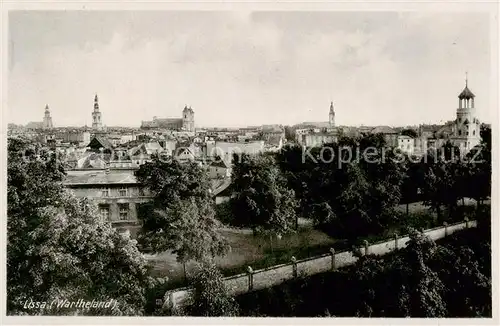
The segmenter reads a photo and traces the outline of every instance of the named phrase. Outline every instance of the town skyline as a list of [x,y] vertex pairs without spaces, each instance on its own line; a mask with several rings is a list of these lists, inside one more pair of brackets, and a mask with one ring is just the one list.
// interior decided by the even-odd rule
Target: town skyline
[[[307,122],[327,121],[330,102],[334,102],[337,125],[417,125],[421,123],[441,123],[453,119],[458,103],[458,95],[465,85],[465,73],[468,72],[469,86],[476,96],[477,115],[482,122],[491,122],[493,118],[490,108],[490,70],[489,23],[483,14],[463,13],[432,14],[414,13],[362,13],[250,12],[94,12],[90,15],[73,12],[9,13],[9,59],[8,122],[20,124],[42,120],[45,104],[49,105],[55,127],[90,126],[94,95],[98,93],[104,126],[138,127],[144,119],[179,117],[184,106],[190,106],[196,112],[196,127],[241,127],[266,124],[292,125]],[[301,28],[296,22],[307,20],[307,29]],[[161,26],[171,26],[166,32]]]

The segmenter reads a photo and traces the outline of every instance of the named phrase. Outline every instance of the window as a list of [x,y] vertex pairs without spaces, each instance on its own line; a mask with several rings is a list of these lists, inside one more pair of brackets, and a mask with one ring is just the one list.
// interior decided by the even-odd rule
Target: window
[[109,189],[108,188],[104,188],[103,190],[102,188],[102,197],[109,197],[110,193]]
[[458,133],[458,135],[461,135],[461,130],[459,130]]
[[473,135],[475,135],[475,130],[473,130]]
[[127,195],[127,188],[123,187],[119,189],[119,196],[124,197],[128,196]]
[[128,220],[129,210],[128,204],[119,204],[119,214],[120,220]]
[[469,134],[468,130],[466,133],[467,137]]
[[109,221],[109,213],[110,215],[109,205],[99,205],[99,209],[101,216],[102,217],[104,221]]
[[462,119],[460,118],[458,120],[460,124],[462,121]]

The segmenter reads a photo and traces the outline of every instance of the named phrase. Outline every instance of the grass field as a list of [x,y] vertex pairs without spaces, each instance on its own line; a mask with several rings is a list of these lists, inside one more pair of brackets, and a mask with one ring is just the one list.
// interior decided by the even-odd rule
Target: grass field
[[[239,230],[225,229],[221,230],[222,235],[227,239],[231,247],[231,251],[225,256],[216,259],[216,263],[223,271],[225,275],[230,275],[244,271],[249,264],[255,269],[261,268],[288,261],[292,255],[296,255],[298,259],[315,255],[326,252],[335,241],[327,235],[320,231],[314,229],[310,226],[305,226],[301,226],[297,232],[283,236],[281,239],[259,236],[245,230]],[[154,266],[153,274],[159,276],[167,276],[174,283],[182,284],[184,277],[184,272],[183,265],[178,263],[174,254],[170,252],[165,252],[160,254],[148,257]],[[187,263],[186,270],[188,275],[195,271],[196,267],[196,263]]]

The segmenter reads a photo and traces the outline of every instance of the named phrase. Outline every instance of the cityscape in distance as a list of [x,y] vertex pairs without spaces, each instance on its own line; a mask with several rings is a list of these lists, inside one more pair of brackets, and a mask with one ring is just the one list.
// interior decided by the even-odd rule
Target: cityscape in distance
[[491,14],[478,12],[452,12],[160,11],[21,11],[9,11],[7,126],[7,221],[6,316],[61,316],[356,317],[499,318],[492,298],[491,229],[492,173],[491,154],[492,111]]

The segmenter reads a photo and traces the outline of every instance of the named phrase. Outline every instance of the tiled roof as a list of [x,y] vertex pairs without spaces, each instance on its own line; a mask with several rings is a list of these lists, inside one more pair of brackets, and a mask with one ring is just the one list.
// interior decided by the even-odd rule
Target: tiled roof
[[98,135],[95,135],[91,140],[89,144],[90,145],[94,140],[98,142],[103,146],[101,147],[108,149],[113,148],[113,144],[106,138]]
[[150,142],[148,143],[144,143],[143,145],[145,149],[148,154],[152,154],[157,152],[163,150],[163,149],[159,143],[157,142]]
[[89,171],[75,171],[71,170],[67,171],[67,176],[63,182],[65,186],[88,185],[101,185],[124,184],[138,184],[137,180],[134,174],[134,170],[115,170],[111,169],[107,174],[105,170]]
[[372,134],[380,133],[387,134],[392,134],[397,133],[394,129],[388,126],[378,126],[374,128],[371,131]]
[[464,90],[458,95],[459,99],[471,99],[475,97],[475,95],[469,90],[467,86],[465,86]]
[[282,139],[281,135],[270,135],[267,141],[267,143],[268,145],[279,146]]
[[219,195],[221,193],[228,188],[231,184],[231,179],[229,178],[225,178],[222,180],[217,180],[220,182],[216,184],[213,184],[212,190],[212,194],[215,196]]
[[210,166],[217,167],[225,168],[229,168],[229,165],[225,160],[219,159],[218,160],[214,160],[210,165]]

